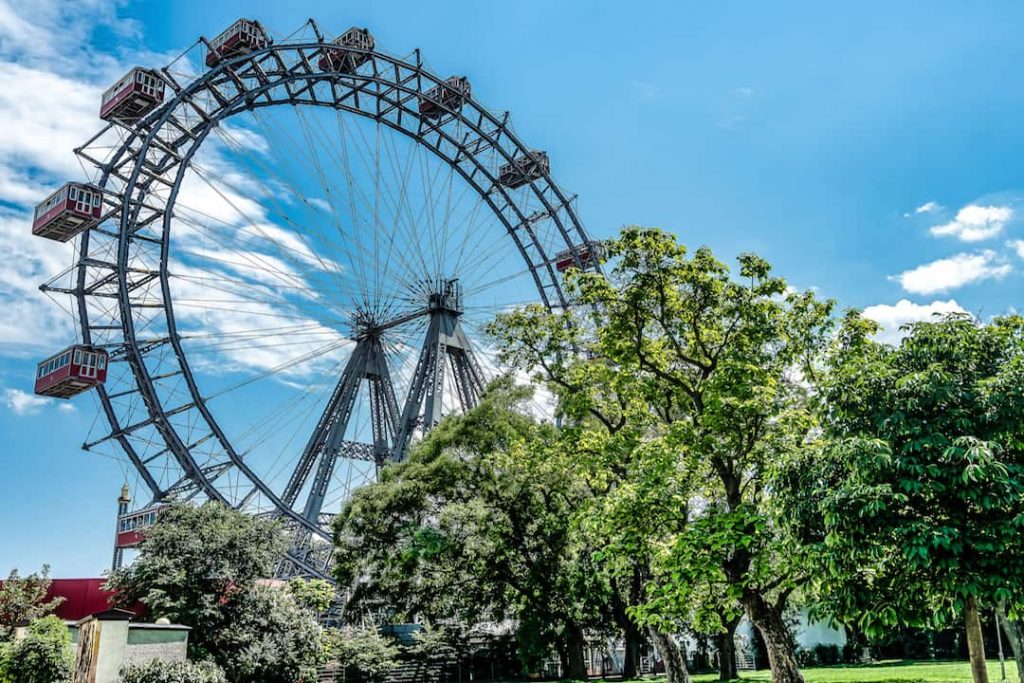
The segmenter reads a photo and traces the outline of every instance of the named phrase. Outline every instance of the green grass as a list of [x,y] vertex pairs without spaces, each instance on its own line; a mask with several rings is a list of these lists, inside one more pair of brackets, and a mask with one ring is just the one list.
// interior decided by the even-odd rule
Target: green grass
[[[811,668],[804,670],[805,683],[968,683],[972,681],[968,662],[936,662],[886,661],[875,664],[855,666],[838,666]],[[766,671],[741,673],[740,681],[771,681],[770,673]],[[998,683],[1000,679],[1000,668],[998,662],[989,662],[989,675],[991,683]],[[1015,683],[1017,680],[1015,663],[1009,660],[1006,664],[1007,680]],[[693,676],[693,681],[701,683],[717,681],[717,674]]]

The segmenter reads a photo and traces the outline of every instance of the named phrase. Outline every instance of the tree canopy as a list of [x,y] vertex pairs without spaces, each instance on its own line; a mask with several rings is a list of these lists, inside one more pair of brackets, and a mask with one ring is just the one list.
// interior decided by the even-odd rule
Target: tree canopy
[[64,598],[58,597],[46,600],[51,583],[48,566],[44,565],[39,573],[34,573],[22,578],[17,569],[12,569],[7,578],[0,587],[0,641],[8,637],[10,628],[19,623],[32,621],[51,613],[64,602]]
[[343,586],[358,579],[352,607],[383,601],[402,618],[417,617],[428,622],[455,617],[468,622],[515,617],[519,626],[520,651],[528,664],[536,664],[553,644],[575,676],[582,674],[583,629],[596,619],[606,588],[592,566],[590,549],[579,543],[569,522],[584,492],[566,473],[556,430],[529,417],[522,408],[530,393],[505,378],[493,384],[475,409],[439,424],[412,452],[407,462],[383,469],[379,482],[358,491],[336,521],[337,575]]
[[803,449],[816,424],[805,384],[830,331],[832,303],[790,290],[763,259],[749,254],[739,256],[738,278],[705,247],[690,254],[672,235],[656,229],[628,228],[607,249],[612,267],[607,277],[592,272],[571,276],[568,283],[587,313],[551,313],[538,306],[500,316],[492,328],[504,343],[504,359],[534,372],[558,395],[560,408],[581,432],[580,451],[593,465],[594,489],[601,491],[605,525],[615,540],[608,550],[621,552],[620,565],[649,567],[644,595],[632,611],[649,623],[667,626],[682,619],[709,622],[713,616],[700,606],[711,602],[720,625],[731,623],[738,606],[744,609],[768,641],[774,681],[801,681],[782,616],[789,594],[807,578],[798,550],[777,520],[768,492],[775,467]]
[[978,605],[1007,604],[1012,614],[1020,614],[1024,604],[1024,549],[1020,542],[1024,528],[1024,317],[998,318],[985,326],[963,314],[911,325],[899,346],[892,347],[870,340],[875,324],[851,313],[845,321],[829,359],[827,381],[822,383],[828,444],[797,485],[805,491],[815,491],[812,507],[794,510],[794,515],[820,512],[820,527],[808,526],[808,543],[816,543],[822,559],[821,589],[829,611],[873,634],[901,624],[937,626],[965,617],[977,676],[982,677]]
[[71,681],[74,659],[70,633],[62,620],[55,616],[51,615],[33,620],[28,626],[26,634],[18,640],[0,643],[0,683],[65,683]]
[[[135,563],[112,574],[108,582],[122,604],[144,603],[154,617],[164,617],[191,627],[189,647],[191,657],[215,660],[230,681],[252,683],[290,683],[304,677],[308,679],[321,659],[320,630],[310,604],[300,604],[290,589],[259,586],[256,580],[273,576],[275,565],[286,549],[286,539],[277,523],[253,517],[211,501],[200,506],[183,504],[167,507],[146,534]],[[317,603],[317,586],[298,587],[302,598]]]

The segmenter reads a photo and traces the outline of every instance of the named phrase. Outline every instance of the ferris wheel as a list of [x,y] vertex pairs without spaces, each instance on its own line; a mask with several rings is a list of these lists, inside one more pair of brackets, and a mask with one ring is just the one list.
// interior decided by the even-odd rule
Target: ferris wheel
[[504,114],[476,103],[466,76],[438,77],[426,68],[418,50],[402,58],[379,51],[369,30],[355,27],[328,41],[312,19],[293,35],[273,38],[258,21],[241,19],[211,41],[203,38],[164,68],[134,68],[103,94],[99,115],[107,125],[77,150],[88,180],[68,183],[37,207],[33,234],[75,245],[70,267],[41,286],[56,300],[67,299],[80,339],[38,365],[36,392],[65,399],[92,389],[102,418],[83,446],[124,461],[141,508],[130,518],[151,522],[168,501],[219,501],[242,511],[279,518],[292,536],[291,548],[278,573],[330,578],[330,522],[354,489],[374,479],[380,466],[405,459],[411,444],[448,414],[475,406],[494,368],[494,351],[482,328],[498,312],[534,301],[552,309],[570,306],[560,275],[567,268],[600,269],[600,245],[589,238],[577,216],[574,200],[553,182],[548,155],[521,142]]

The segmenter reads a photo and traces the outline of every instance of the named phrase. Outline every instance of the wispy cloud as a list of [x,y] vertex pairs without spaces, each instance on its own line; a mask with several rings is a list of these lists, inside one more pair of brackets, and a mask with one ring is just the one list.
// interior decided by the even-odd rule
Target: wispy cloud
[[659,98],[664,95],[664,90],[660,87],[654,84],[645,81],[637,80],[632,80],[631,85],[632,89],[641,97],[649,99]]
[[948,291],[969,284],[991,279],[1000,279],[1012,272],[1012,266],[1006,262],[993,249],[975,253],[961,253],[948,258],[940,259],[890,277],[901,284],[902,288],[911,293],[924,295]]
[[902,299],[895,304],[880,304],[867,307],[862,312],[863,316],[878,322],[882,329],[876,334],[876,339],[884,343],[898,344],[905,334],[901,327],[910,323],[931,320],[937,315],[952,313],[961,313],[966,311],[953,299],[946,301],[937,300],[927,304],[916,304],[906,299]]
[[1024,239],[1019,239],[1015,240],[1011,240],[1007,242],[1007,246],[1015,251],[1018,257],[1024,260]]
[[50,402],[50,399],[37,396],[18,389],[8,388],[4,388],[2,396],[4,405],[16,414],[20,416],[34,414],[38,412],[44,406]]
[[743,86],[741,87],[733,88],[732,94],[739,98],[748,99],[753,97],[755,93],[751,87]]
[[927,213],[934,213],[942,209],[941,205],[934,201],[929,201],[915,208],[914,213],[918,214]]
[[[974,242],[981,241],[995,237],[1002,233],[1007,223],[1013,216],[1013,210],[1007,206],[984,206],[971,204],[964,207],[958,211],[954,220],[932,227],[929,232],[934,236],[953,236],[964,242]],[[917,212],[921,212],[920,207]]]
[[745,121],[746,117],[739,115],[730,115],[720,119],[716,122],[716,126],[723,129],[730,129],[734,128]]

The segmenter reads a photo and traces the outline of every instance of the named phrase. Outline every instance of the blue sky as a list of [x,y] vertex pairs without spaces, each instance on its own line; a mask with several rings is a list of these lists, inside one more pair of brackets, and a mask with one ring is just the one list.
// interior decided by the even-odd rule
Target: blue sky
[[289,34],[311,15],[331,34],[353,25],[370,27],[380,48],[397,55],[419,47],[432,71],[469,75],[476,99],[495,109],[508,109],[520,137],[551,154],[553,173],[564,188],[578,195],[582,220],[595,237],[611,236],[623,224],[655,225],[675,231],[688,245],[708,244],[726,261],[743,251],[760,252],[797,288],[814,288],[844,305],[865,308],[889,329],[939,310],[965,309],[986,318],[1018,308],[1024,288],[1024,206],[1021,202],[1024,85],[1018,77],[1024,51],[1019,35],[1024,8],[1016,3],[859,3],[855,10],[815,3],[711,3],[473,2],[307,3],[201,2],[190,0],[120,4],[100,0],[78,3],[0,1],[0,249],[14,257],[0,280],[0,573],[15,565],[26,572],[48,561],[59,576],[95,575],[109,563],[114,501],[126,473],[115,453],[83,453],[78,447],[97,426],[95,403],[87,398],[60,405],[30,397],[33,360],[72,341],[65,316],[34,287],[67,266],[70,252],[29,239],[26,210],[49,189],[81,171],[69,150],[97,129],[98,93],[134,63],[158,64],[190,45],[199,33],[212,36],[240,15],[254,15],[279,35]]

